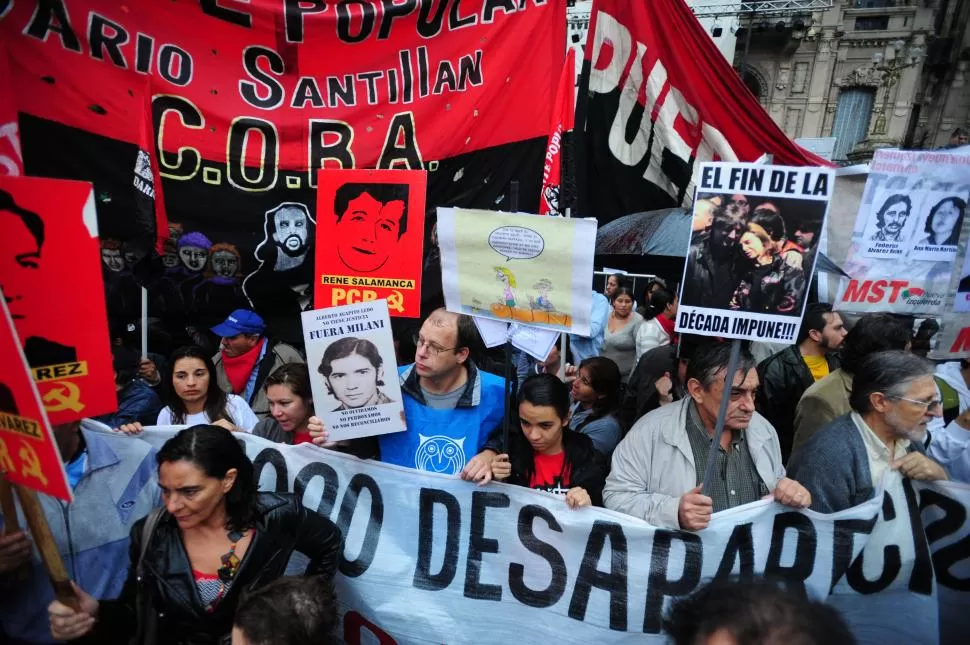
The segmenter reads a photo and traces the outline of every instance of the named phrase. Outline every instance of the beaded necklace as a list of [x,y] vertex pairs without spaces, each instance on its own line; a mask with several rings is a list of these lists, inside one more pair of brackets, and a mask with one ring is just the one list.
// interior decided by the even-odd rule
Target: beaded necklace
[[[235,530],[227,534],[231,544],[228,552],[223,554],[220,558],[222,565],[217,571],[218,589],[205,606],[205,612],[211,613],[226,594],[231,583],[239,567],[241,560],[235,552],[239,541],[249,533],[249,531],[242,532]],[[215,582],[212,577],[201,574],[196,574],[196,581],[200,589],[200,595],[209,581]]]

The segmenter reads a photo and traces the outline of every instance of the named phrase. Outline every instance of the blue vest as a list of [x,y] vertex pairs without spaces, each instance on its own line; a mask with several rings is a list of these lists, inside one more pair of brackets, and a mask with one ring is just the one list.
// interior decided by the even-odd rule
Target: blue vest
[[[408,394],[402,391],[407,431],[379,436],[380,454],[382,462],[430,472],[454,475],[459,473],[467,462],[479,452],[486,442],[490,433],[501,424],[504,414],[504,380],[500,377],[478,370],[478,377],[480,385],[479,402],[476,406],[451,409],[433,409],[424,405]],[[398,371],[402,372],[410,366],[405,366]]]

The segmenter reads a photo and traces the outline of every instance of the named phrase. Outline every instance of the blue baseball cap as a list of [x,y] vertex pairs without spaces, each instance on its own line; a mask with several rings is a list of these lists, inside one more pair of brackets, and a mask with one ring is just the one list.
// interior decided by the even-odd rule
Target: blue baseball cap
[[235,336],[239,334],[264,334],[265,330],[265,324],[263,320],[259,315],[252,311],[243,309],[237,309],[230,314],[224,322],[210,329],[211,331],[218,336],[225,338]]

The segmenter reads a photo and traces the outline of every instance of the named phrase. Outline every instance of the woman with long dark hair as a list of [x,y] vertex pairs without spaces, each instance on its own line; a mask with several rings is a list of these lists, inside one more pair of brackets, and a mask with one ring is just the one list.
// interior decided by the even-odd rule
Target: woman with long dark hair
[[618,419],[621,397],[621,376],[618,368],[614,362],[604,357],[592,357],[581,362],[571,386],[571,396],[573,404],[570,410],[570,426],[575,431],[589,436],[595,448],[608,460],[622,437],[621,425]]
[[638,328],[643,320],[642,316],[634,311],[634,297],[632,289],[624,284],[616,288],[611,299],[612,309],[609,316],[601,350],[601,355],[613,360],[619,367],[623,381],[626,382],[635,366],[636,356],[636,336]]
[[[234,431],[251,432],[259,420],[244,399],[234,394],[227,394],[219,387],[215,374],[215,368],[211,358],[201,347],[192,345],[177,349],[172,355],[170,362],[172,366],[172,394],[158,416],[157,425],[189,425],[212,424]],[[122,425],[119,430],[128,434],[140,433],[143,429],[140,423]]]
[[678,298],[676,294],[664,287],[658,286],[652,293],[643,313],[644,322],[638,327],[636,338],[636,360],[638,361],[643,354],[651,349],[673,343],[675,337],[674,328],[678,305]]
[[291,494],[258,493],[252,465],[239,441],[225,428],[203,424],[182,431],[166,442],[156,456],[164,506],[135,524],[131,532],[131,560],[128,578],[118,599],[98,601],[77,587],[80,612],[56,600],[48,606],[52,634],[56,640],[72,640],[93,632],[93,642],[127,642],[134,636],[139,644],[148,641],[177,645],[214,645],[229,642],[236,606],[242,593],[255,590],[281,577],[294,550],[310,558],[306,575],[334,575],[342,544],[341,532],[329,519],[303,507]]
[[729,305],[731,309],[750,312],[796,315],[807,284],[803,271],[786,262],[782,254],[786,238],[786,228],[782,216],[774,209],[758,207],[751,216],[740,239],[740,250],[748,265],[744,276],[733,294]]
[[279,367],[265,379],[264,388],[269,405],[270,417],[260,420],[251,433],[279,443],[284,443],[293,445],[312,441],[308,427],[309,420],[314,414],[314,410],[308,366],[304,363],[288,363]]
[[954,246],[958,243],[967,202],[959,198],[950,196],[940,201],[932,207],[926,220],[924,230],[926,234],[917,244]]
[[493,479],[562,495],[571,509],[592,505],[602,506],[602,496],[607,470],[603,456],[593,448],[592,441],[586,435],[570,430],[568,426],[569,404],[569,389],[553,374],[539,374],[528,377],[521,385],[518,396],[518,415],[521,432],[511,433],[506,453],[498,455],[492,462]]

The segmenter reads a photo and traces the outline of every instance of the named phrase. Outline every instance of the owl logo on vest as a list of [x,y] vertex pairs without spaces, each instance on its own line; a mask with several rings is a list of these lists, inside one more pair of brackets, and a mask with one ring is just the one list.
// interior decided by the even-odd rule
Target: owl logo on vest
[[465,464],[465,455],[463,447],[465,437],[458,440],[447,436],[439,435],[429,437],[419,434],[419,444],[415,457],[415,467],[421,471],[449,474],[458,474]]

